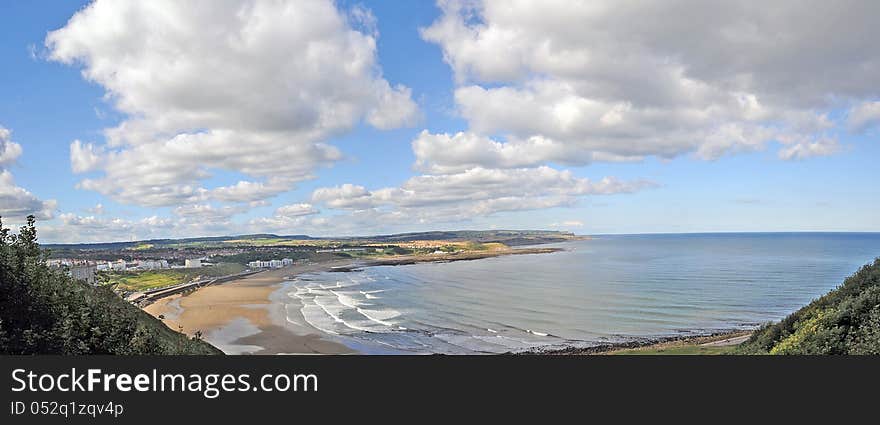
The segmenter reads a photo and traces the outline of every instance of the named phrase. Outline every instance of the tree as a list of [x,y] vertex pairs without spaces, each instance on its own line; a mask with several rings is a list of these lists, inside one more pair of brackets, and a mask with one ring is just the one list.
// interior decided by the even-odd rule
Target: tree
[[13,354],[209,354],[220,353],[217,349],[202,341],[189,339],[184,335],[170,330],[159,321],[124,301],[107,287],[95,287],[72,279],[62,272],[46,266],[47,253],[39,247],[35,217],[28,215],[26,223],[15,236],[0,222],[0,353]]

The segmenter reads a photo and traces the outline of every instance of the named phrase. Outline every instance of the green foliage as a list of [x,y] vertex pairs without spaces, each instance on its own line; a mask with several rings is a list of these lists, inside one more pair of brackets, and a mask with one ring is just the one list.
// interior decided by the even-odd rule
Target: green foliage
[[171,269],[147,271],[102,272],[98,274],[110,285],[116,285],[116,289],[128,291],[140,291],[159,288],[191,281],[195,279],[204,279],[214,277],[220,277],[240,273],[246,268],[242,265],[235,263],[219,263],[213,266],[189,269]]
[[744,354],[880,354],[880,257],[872,264],[866,265],[853,275],[846,279],[841,286],[797,311],[776,324],[768,324],[756,331],[750,339],[739,347],[738,352]]
[[62,272],[46,266],[44,253],[37,242],[37,234],[34,216],[29,216],[26,224],[15,236],[0,223],[0,353],[9,354],[220,354],[219,350],[198,339],[189,339],[184,335],[170,330],[161,322],[122,300],[108,288],[92,286],[72,279]]
[[723,355],[732,354],[736,346],[705,346],[697,344],[686,343],[670,346],[650,347],[622,350],[609,353],[613,355]]

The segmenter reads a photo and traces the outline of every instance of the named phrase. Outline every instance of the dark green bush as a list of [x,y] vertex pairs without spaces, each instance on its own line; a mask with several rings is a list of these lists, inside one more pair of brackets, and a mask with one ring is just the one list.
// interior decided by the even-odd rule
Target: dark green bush
[[46,254],[38,244],[34,217],[30,216],[18,235],[14,235],[0,223],[0,353],[11,354],[216,354],[220,351],[201,340],[191,339],[166,327],[163,323],[124,301],[106,287],[95,287],[72,279],[62,272],[45,265]]
[[776,324],[768,324],[756,331],[748,341],[740,346],[738,352],[745,354],[875,354],[880,354],[880,258],[871,264],[863,266],[860,270],[846,279],[842,285],[797,311]]

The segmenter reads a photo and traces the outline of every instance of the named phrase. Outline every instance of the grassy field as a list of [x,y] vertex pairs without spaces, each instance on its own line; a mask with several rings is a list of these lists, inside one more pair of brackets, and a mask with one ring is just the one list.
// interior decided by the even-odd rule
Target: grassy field
[[154,248],[154,244],[152,244],[143,243],[136,246],[129,248],[128,249],[128,250],[135,251],[141,251],[148,250]]
[[663,342],[658,343],[636,348],[619,349],[610,351],[602,354],[615,355],[730,355],[735,354],[738,345],[703,345],[709,343],[715,343],[726,340],[730,338],[745,338],[750,332],[743,331],[733,333],[710,336],[694,337],[686,339]]
[[109,285],[115,285],[117,290],[136,291],[149,290],[205,278],[223,276],[238,273],[244,270],[244,265],[229,263],[221,263],[214,266],[194,269],[175,269],[135,272],[115,272],[105,273]]

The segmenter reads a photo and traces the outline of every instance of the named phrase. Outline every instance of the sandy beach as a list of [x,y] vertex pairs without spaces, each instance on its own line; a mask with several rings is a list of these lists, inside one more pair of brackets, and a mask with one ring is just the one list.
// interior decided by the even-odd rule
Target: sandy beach
[[[287,298],[275,295],[282,286],[284,277],[326,270],[335,267],[351,265],[352,260],[334,261],[301,265],[266,271],[237,280],[218,285],[205,287],[188,294],[178,294],[161,299],[144,308],[146,312],[161,319],[172,329],[181,331],[191,336],[200,331],[203,338],[228,354],[350,354],[356,352],[339,342],[333,341],[319,331],[307,325],[304,320],[287,320],[286,304],[293,302]],[[300,311],[292,307],[291,311]]]
[[348,271],[359,268],[386,265],[402,265],[426,262],[443,262],[475,260],[508,255],[537,254],[557,252],[559,248],[520,248],[491,251],[424,256],[401,255],[377,260],[363,260],[343,259],[302,264],[262,272],[229,282],[200,288],[192,292],[173,295],[158,300],[143,308],[146,312],[162,320],[168,327],[191,336],[201,331],[202,338],[228,354],[352,354],[356,351],[309,325],[300,314],[296,302],[280,292],[286,277],[323,271]]

